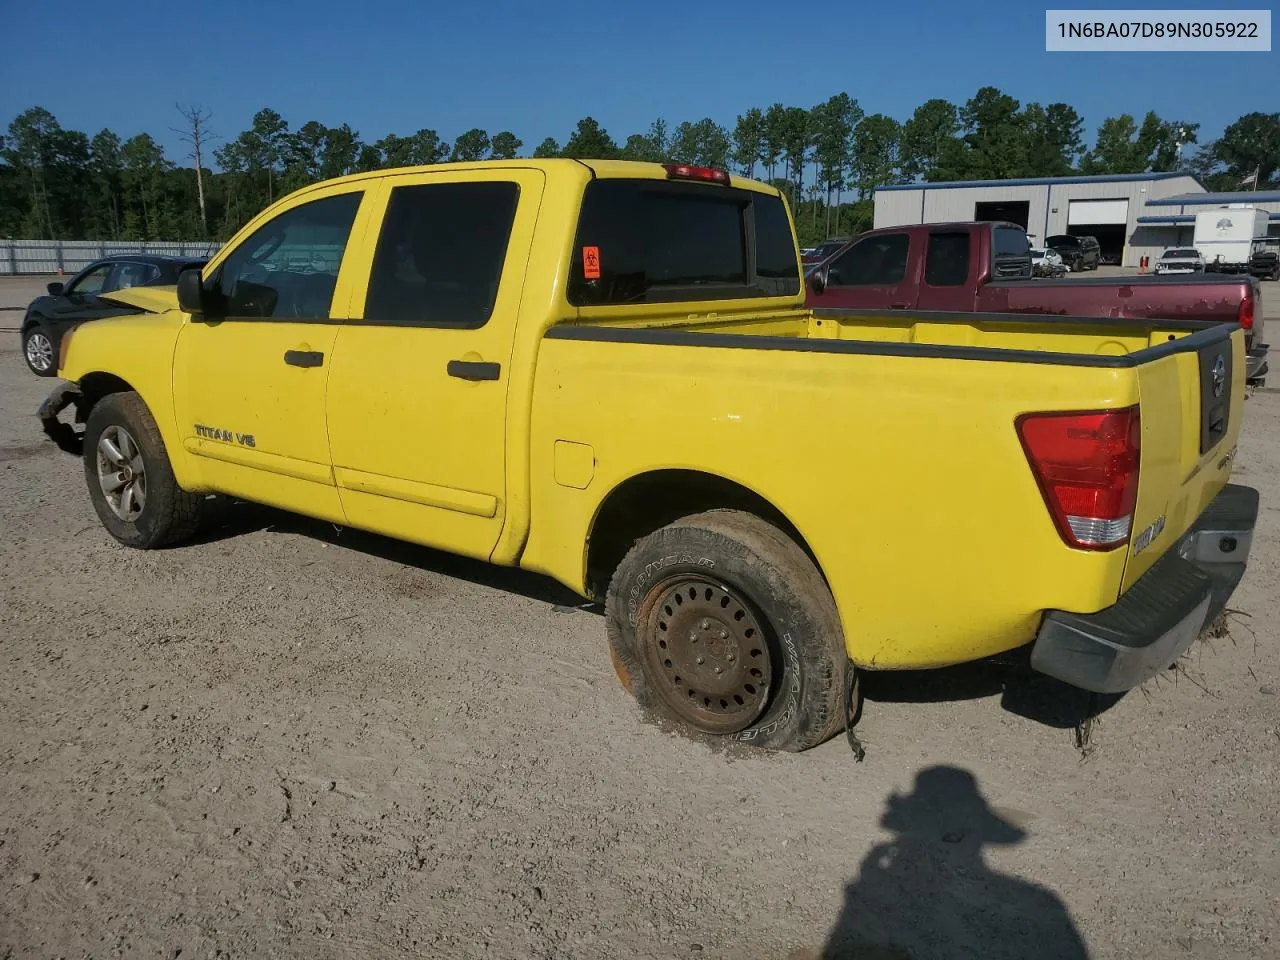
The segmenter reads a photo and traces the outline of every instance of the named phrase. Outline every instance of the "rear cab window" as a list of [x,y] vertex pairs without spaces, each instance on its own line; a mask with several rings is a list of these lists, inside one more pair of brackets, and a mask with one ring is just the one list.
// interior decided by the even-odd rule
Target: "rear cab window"
[[584,190],[567,291],[569,303],[577,307],[793,296],[801,292],[798,256],[787,211],[780,196],[718,185],[639,179],[595,179]]
[[992,231],[992,274],[994,279],[1021,279],[1030,278],[1032,268],[1030,244],[1025,231],[1014,227],[995,227]]

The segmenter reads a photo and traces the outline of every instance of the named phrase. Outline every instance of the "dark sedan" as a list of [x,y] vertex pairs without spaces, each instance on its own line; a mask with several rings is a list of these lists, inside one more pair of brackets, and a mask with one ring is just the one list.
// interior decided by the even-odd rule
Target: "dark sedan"
[[48,284],[48,294],[35,299],[29,306],[21,328],[23,354],[31,371],[40,376],[56,375],[60,339],[67,330],[83,322],[135,312],[134,308],[113,302],[107,297],[111,292],[131,287],[176,285],[180,271],[203,266],[206,259],[140,254],[119,254],[95,261],[65,283],[55,282]]

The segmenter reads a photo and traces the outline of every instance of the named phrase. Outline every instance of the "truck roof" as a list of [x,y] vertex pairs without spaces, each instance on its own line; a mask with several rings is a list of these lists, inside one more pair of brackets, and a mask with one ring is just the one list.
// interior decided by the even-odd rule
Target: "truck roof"
[[[326,180],[300,188],[299,193],[322,186],[326,188],[340,183],[379,179],[391,175],[474,170],[529,169],[541,170],[550,178],[560,177],[564,178],[639,179],[668,180],[668,172],[664,164],[653,162],[594,159],[549,158],[519,158],[510,160],[486,160],[378,169]],[[758,181],[730,174],[730,187],[773,195],[780,195],[778,189]]]
[[909,224],[877,228],[867,233],[891,231],[930,231],[940,229],[967,230],[976,227],[1006,227],[1026,232],[1023,227],[1016,223],[1005,221],[947,221],[916,224]]

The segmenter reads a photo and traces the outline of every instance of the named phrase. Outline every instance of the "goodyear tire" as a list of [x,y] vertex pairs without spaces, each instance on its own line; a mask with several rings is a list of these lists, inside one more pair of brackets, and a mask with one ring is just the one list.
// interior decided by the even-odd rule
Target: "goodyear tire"
[[786,751],[802,751],[823,742],[842,728],[844,681],[849,666],[834,601],[816,566],[795,542],[760,517],[736,511],[718,510],[684,518],[636,542],[612,577],[606,600],[606,624],[613,662],[622,682],[646,711],[677,723],[693,734]]
[[177,485],[166,449],[153,416],[136,392],[108,394],[91,410],[86,424],[83,459],[89,494],[100,521],[112,536],[126,546],[142,549],[152,549],[189,540],[200,524],[204,498],[184,491]]

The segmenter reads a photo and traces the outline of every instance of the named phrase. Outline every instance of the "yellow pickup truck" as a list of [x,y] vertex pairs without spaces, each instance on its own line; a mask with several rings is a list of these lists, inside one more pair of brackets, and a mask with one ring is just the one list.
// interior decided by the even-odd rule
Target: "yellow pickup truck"
[[[1222,606],[1244,572],[1259,504],[1254,490],[1228,483],[1245,401],[1243,330],[1233,324],[1040,316],[807,310],[791,212],[777,189],[708,168],[640,163],[515,160],[380,171],[309,186],[265,209],[201,270],[184,273],[175,288],[137,288],[117,295],[139,312],[82,326],[61,342],[60,386],[39,410],[47,433],[82,453],[89,494],[105,528],[124,545],[152,549],[191,537],[208,494],[228,495],[549,576],[604,605],[608,641],[620,681],[648,709],[706,735],[793,751],[815,746],[845,725],[857,671],[933,668],[1029,647],[1033,667],[1091,691],[1124,691],[1170,666]],[[58,415],[73,403],[82,432]]]

